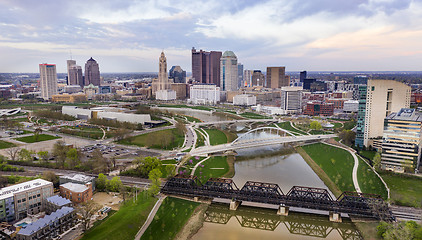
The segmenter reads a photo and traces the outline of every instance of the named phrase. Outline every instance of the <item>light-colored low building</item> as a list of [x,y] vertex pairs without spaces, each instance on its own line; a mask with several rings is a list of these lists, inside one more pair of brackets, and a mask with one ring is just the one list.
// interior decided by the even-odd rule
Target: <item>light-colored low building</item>
[[71,174],[65,175],[59,177],[59,181],[60,185],[70,182],[72,183],[76,183],[85,185],[90,183],[91,185],[92,183],[92,190],[95,191],[95,177],[85,175],[76,173],[75,174]]
[[343,105],[343,111],[348,113],[357,112],[358,112],[359,102],[358,100],[347,100],[349,101],[345,101]]
[[44,207],[45,200],[53,194],[53,183],[47,181],[42,179],[37,179],[14,185],[0,189],[0,222],[5,221],[9,222],[14,220],[18,220],[24,218],[29,214],[33,215],[43,211]]
[[166,89],[164,90],[160,90],[156,91],[156,99],[159,100],[167,101],[176,100],[176,91],[170,89]]
[[194,104],[216,104],[221,101],[220,100],[220,88],[215,85],[211,84],[207,85],[208,84],[199,84],[197,85],[192,85],[190,88],[190,97],[189,101]]
[[233,103],[234,105],[245,106],[251,106],[256,105],[256,96],[245,94],[240,94],[242,95],[237,95],[233,97]]
[[62,94],[52,95],[52,102],[56,102],[71,103],[82,102],[87,101],[87,96],[84,94],[68,94],[66,93]]
[[75,117],[79,119],[85,119],[98,118],[103,119],[114,120],[124,122],[128,122],[138,124],[140,123],[143,124],[146,122],[150,122],[151,118],[149,114],[138,114],[119,112],[113,111],[114,108],[103,107],[99,107],[91,109],[85,109],[79,108],[75,106],[62,106],[62,113],[70,115]]
[[417,171],[420,165],[422,138],[422,113],[418,112],[414,109],[406,108],[402,108],[399,112],[391,114],[384,119],[384,129],[382,145],[381,164],[381,168],[385,170],[389,170],[397,172],[403,172],[407,169],[414,169]]
[[82,89],[80,85],[67,85],[65,86],[64,87],[64,92],[66,93],[70,93],[68,94],[80,92],[82,91]]

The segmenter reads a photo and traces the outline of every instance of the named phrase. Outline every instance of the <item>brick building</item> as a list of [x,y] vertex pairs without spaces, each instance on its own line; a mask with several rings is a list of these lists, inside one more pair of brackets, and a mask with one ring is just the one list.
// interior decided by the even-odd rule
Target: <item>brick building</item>
[[334,111],[334,104],[332,103],[325,103],[318,101],[307,102],[304,112],[305,115],[314,116],[318,116],[320,115],[325,116],[329,116],[333,115]]
[[60,185],[60,195],[65,198],[69,199],[71,201],[76,204],[79,203],[85,202],[92,199],[92,184],[89,183],[85,185],[69,182],[64,184]]

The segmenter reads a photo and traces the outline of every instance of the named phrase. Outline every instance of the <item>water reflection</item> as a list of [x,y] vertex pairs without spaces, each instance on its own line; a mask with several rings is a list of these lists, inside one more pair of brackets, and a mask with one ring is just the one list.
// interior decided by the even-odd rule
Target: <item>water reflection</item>
[[[226,232],[225,225],[232,228],[232,233],[223,239],[255,239],[252,235],[248,236],[243,234],[243,232],[250,232],[247,230],[238,230],[239,226],[246,229],[269,231],[267,232],[259,231],[260,239],[277,236],[278,238],[288,233],[290,239],[298,237],[301,239],[307,238],[342,239],[363,239],[359,232],[349,220],[344,218],[342,223],[334,223],[329,221],[327,216],[318,215],[295,212],[290,211],[288,216],[280,216],[276,214],[276,210],[257,208],[255,207],[241,206],[235,211],[230,211],[227,204],[214,203],[209,206],[204,215],[205,222],[203,228],[212,228],[214,224],[220,224],[219,231]],[[201,229],[194,239],[212,239],[209,235],[211,231],[204,231]],[[214,232],[213,239],[220,239],[217,237],[219,233]]]

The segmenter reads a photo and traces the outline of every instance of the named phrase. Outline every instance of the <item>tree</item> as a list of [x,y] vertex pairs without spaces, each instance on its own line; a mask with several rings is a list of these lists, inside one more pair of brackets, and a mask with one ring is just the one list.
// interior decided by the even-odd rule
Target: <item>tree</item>
[[153,169],[158,168],[162,165],[161,161],[156,157],[152,157],[148,156],[149,157],[142,158],[138,158],[134,161],[139,164],[137,168],[141,176],[145,177],[149,176],[149,174]]
[[320,130],[322,128],[321,124],[317,121],[312,121],[310,124],[310,128],[314,130]]
[[36,142],[38,141],[39,137],[39,136],[42,132],[42,129],[39,127],[37,127],[34,131],[34,138]]
[[95,182],[96,186],[96,189],[99,191],[105,191],[106,189],[106,188],[108,181],[107,177],[102,173],[101,172],[98,176],[98,177]]
[[119,190],[122,196],[123,200],[124,203],[126,201],[127,191],[127,187],[122,184],[123,185],[121,185]]
[[8,182],[8,180],[6,176],[0,176],[0,188],[2,188],[6,186],[7,186]]
[[19,161],[23,161],[30,162],[33,160],[32,155],[34,152],[23,148],[23,149],[20,150],[18,154],[19,158]]
[[57,167],[59,167],[64,168],[66,159],[66,154],[68,150],[68,148],[63,141],[60,140],[56,142],[53,147],[53,152],[52,154],[55,158]]
[[67,152],[66,154],[67,162],[71,169],[72,169],[78,165],[80,163],[79,158],[79,154],[78,150],[74,148],[70,148]]
[[186,129],[185,123],[184,125],[181,121],[177,121],[177,123],[175,125],[176,129],[177,129],[179,134],[181,135],[186,133],[187,131],[187,127]]
[[374,155],[372,162],[373,160],[373,167],[378,170],[379,168],[380,170],[381,162],[381,157],[379,153],[376,153],[375,156]]
[[11,161],[16,161],[18,157],[19,153],[21,149],[17,147],[12,147],[14,148],[8,148],[5,150],[7,154],[10,158]]
[[77,212],[78,212],[81,218],[81,222],[83,231],[85,231],[89,228],[91,220],[91,217],[98,211],[99,207],[96,203],[91,200],[80,204],[77,208]]
[[151,170],[148,176],[150,181],[151,181],[150,187],[149,189],[149,193],[153,196],[157,195],[160,190],[160,187],[161,183],[160,179],[162,175],[161,171],[158,168]]
[[126,136],[131,132],[129,129],[123,128],[119,128],[113,131],[114,137],[115,140],[118,141],[123,139],[127,137]]
[[59,185],[59,177],[52,171],[44,171],[42,175],[42,179],[49,181],[53,183],[54,187],[58,187]]
[[111,191],[112,192],[118,192],[121,188],[122,184],[123,185],[120,179],[120,177],[116,176],[114,177],[108,182],[107,186],[107,190]]
[[48,161],[49,155],[48,151],[40,151],[37,153],[39,157],[40,157],[43,162],[47,163]]
[[339,133],[339,137],[343,142],[343,143],[347,145],[351,145],[353,140],[354,140],[356,135],[355,132],[354,132],[350,130],[344,130]]
[[110,168],[110,164],[107,158],[105,158],[99,149],[95,149],[92,153],[92,159],[94,166],[94,172],[98,173],[107,172],[108,172],[109,168]]

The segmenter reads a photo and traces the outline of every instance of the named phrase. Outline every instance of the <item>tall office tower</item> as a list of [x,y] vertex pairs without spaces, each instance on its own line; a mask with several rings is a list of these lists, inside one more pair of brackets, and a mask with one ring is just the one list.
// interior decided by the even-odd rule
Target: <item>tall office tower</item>
[[39,64],[40,74],[40,78],[41,96],[44,100],[48,100],[51,99],[52,95],[53,95],[57,94],[57,80],[56,65],[54,64],[48,64],[44,63],[46,64]]
[[252,85],[250,86],[264,86],[265,84],[265,75],[259,70],[254,70],[252,76],[252,80],[251,78]]
[[266,87],[269,88],[279,88],[287,86],[291,85],[290,84],[289,79],[286,79],[285,72],[285,67],[267,67],[266,78]]
[[382,145],[381,164],[381,168],[385,170],[391,170],[397,172],[403,172],[407,170],[410,172],[418,172],[420,164],[422,141],[422,113],[414,111],[416,109],[402,108],[398,113],[392,113],[385,118],[384,123],[383,141]]
[[170,89],[170,83],[168,77],[167,69],[167,65],[166,58],[164,52],[162,52],[159,59],[159,69],[157,87],[157,91]]
[[358,106],[358,110],[356,126],[356,132],[355,145],[359,147],[363,147],[364,145],[364,138],[365,120],[366,106],[367,86],[365,85],[361,85],[359,86],[358,87],[358,102],[359,102]]
[[247,87],[251,87],[252,85],[252,80],[253,70],[244,70],[243,74],[244,84],[243,86]]
[[[360,123],[361,128],[358,132],[355,142],[356,145],[368,147],[372,145],[369,140],[382,137],[383,134],[384,118],[393,112],[398,112],[402,108],[409,108],[410,104],[411,87],[403,83],[392,80],[368,80],[366,92],[366,102],[365,107],[363,110],[359,104],[358,117],[358,121],[363,119],[359,119],[359,115],[365,115],[364,124]],[[361,133],[363,130],[363,137]]]
[[202,50],[198,51],[194,48],[192,48],[192,78],[196,81],[200,83],[216,84],[218,87],[220,83],[220,60],[222,53],[218,51],[214,51],[208,52]]
[[72,65],[68,71],[68,85],[78,85],[82,87],[83,89],[84,84],[82,70],[81,66],[76,65]]
[[85,75],[84,82],[85,86],[92,84],[95,86],[100,86],[100,75],[99,66],[97,62],[91,57],[86,63],[85,66]]
[[173,82],[176,83],[185,83],[186,81],[186,71],[182,71],[184,70],[179,66],[172,66],[172,67],[169,71],[169,78],[173,79]]
[[243,68],[244,68],[243,64],[239,63],[238,64],[238,88],[242,87],[243,85],[244,87],[243,78]]
[[368,80],[368,77],[366,76],[355,76],[353,80],[353,84],[366,85]]
[[70,83],[70,68],[75,65],[76,65],[76,61],[74,60],[67,60],[67,84],[69,85],[73,85],[71,84]]
[[220,60],[220,86],[222,86],[222,91],[236,91],[238,88],[238,73],[237,58],[235,54],[231,51],[225,51]]
[[305,81],[303,80],[307,78],[307,71],[301,71],[300,74],[300,82],[304,82]]
[[302,109],[302,87],[282,87],[281,90],[281,106],[282,114],[294,114],[301,113]]

